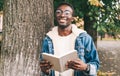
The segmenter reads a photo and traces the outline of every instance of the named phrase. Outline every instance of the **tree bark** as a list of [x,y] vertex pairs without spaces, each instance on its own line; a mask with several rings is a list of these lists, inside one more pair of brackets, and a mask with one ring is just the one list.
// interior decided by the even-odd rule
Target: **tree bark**
[[40,73],[39,60],[39,55],[41,47],[42,40],[45,34],[53,24],[54,19],[53,10],[53,0],[5,0],[4,8],[3,31],[3,36],[1,52],[0,72],[0,76],[40,76],[39,73]]
[[97,48],[97,32],[96,28],[93,28],[93,23],[94,25],[95,20],[93,20],[91,21],[89,16],[85,15],[84,18],[84,22],[85,20],[84,24],[85,22],[84,29],[89,33],[87,34],[91,34],[90,35],[93,39],[94,42]]

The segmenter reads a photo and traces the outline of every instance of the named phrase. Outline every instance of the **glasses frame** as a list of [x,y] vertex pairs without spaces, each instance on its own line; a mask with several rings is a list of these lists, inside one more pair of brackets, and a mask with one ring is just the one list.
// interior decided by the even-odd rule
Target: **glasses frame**
[[72,12],[68,10],[63,11],[59,9],[58,10],[57,9],[55,13],[58,17],[59,16],[63,14],[66,16],[68,16],[72,15]]

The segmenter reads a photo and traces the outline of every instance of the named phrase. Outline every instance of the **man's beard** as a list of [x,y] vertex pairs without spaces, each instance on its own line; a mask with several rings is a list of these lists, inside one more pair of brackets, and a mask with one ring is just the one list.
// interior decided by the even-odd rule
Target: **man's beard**
[[58,28],[59,26],[62,30],[63,29],[69,26],[70,25],[58,25]]

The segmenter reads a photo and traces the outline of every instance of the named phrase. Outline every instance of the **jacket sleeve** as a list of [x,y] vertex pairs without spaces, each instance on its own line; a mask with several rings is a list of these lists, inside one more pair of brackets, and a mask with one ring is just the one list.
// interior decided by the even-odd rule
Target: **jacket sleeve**
[[84,46],[86,51],[85,52],[85,57],[84,55],[86,62],[86,63],[90,65],[90,68],[89,75],[96,75],[97,71],[99,67],[100,62],[99,61],[98,53],[95,46],[93,41],[90,35],[86,34],[85,38],[83,39],[84,41]]
[[[43,39],[42,46],[42,48],[40,52],[40,62],[43,58],[42,59],[42,54],[43,52],[50,53],[51,53],[50,49],[52,45],[52,43],[51,39],[47,36]],[[49,75],[47,75],[41,71],[40,74],[40,76],[54,76],[54,70],[51,69],[49,73]]]
[[42,55],[43,52],[48,52],[48,46],[47,37],[45,37],[42,42],[42,48],[41,46],[42,49],[40,51],[40,60],[44,59],[42,57]]

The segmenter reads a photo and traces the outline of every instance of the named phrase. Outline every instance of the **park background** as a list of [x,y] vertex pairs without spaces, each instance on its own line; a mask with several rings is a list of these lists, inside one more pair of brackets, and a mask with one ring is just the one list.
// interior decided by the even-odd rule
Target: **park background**
[[100,69],[98,73],[98,76],[120,76],[120,68],[119,70],[120,64],[119,66],[120,61],[119,56],[120,58],[120,49],[119,51],[120,45],[120,0],[0,0],[0,36],[1,43],[0,41],[1,48],[0,55],[1,56],[0,63],[0,68],[1,68],[0,72],[0,76],[38,76],[40,71],[39,64],[39,51],[41,47],[42,40],[46,32],[55,24],[54,19],[54,10],[55,8],[58,4],[59,3],[63,1],[71,3],[74,6],[75,10],[75,19],[74,23],[79,27],[77,28],[81,28],[87,31],[92,37],[95,43],[98,50],[101,63],[101,65]]

